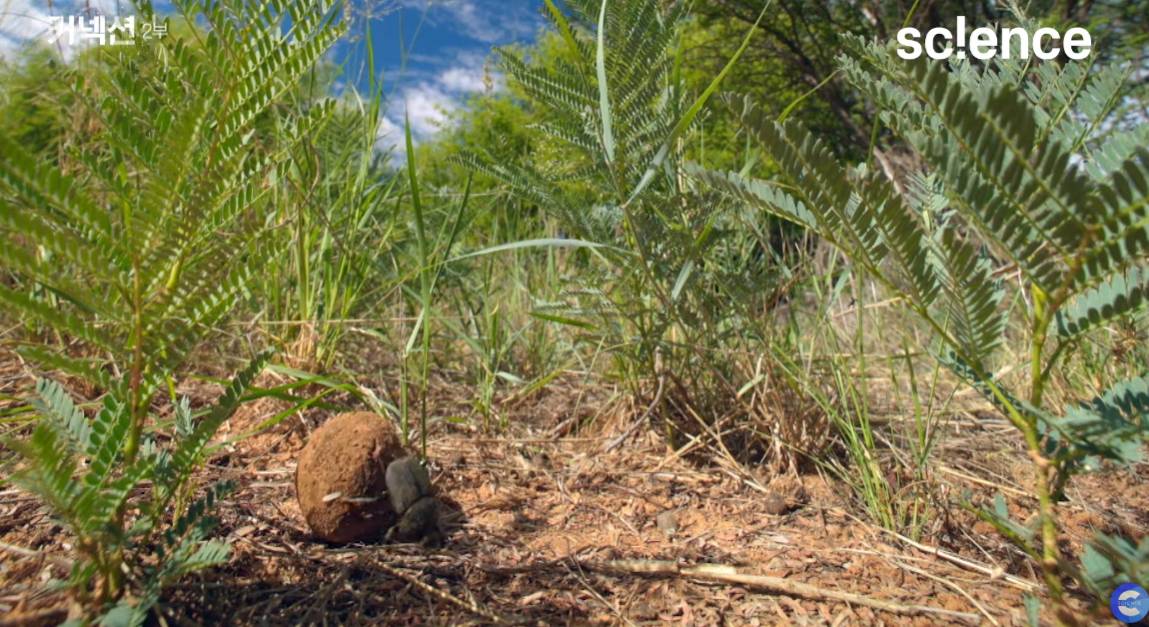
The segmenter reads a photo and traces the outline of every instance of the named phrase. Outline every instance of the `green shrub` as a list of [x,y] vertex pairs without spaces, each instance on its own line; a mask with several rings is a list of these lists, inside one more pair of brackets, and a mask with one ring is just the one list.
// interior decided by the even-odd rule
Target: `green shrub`
[[669,435],[709,431],[714,424],[734,417],[735,427],[719,438],[746,458],[794,461],[792,446],[811,446],[811,441],[785,441],[775,400],[731,402],[743,390],[774,394],[786,383],[772,374],[772,364],[758,361],[764,335],[771,331],[762,314],[778,302],[792,278],[778,265],[771,223],[734,209],[716,194],[699,193],[683,175],[688,145],[698,141],[704,107],[749,41],[751,29],[740,50],[700,95],[691,94],[683,75],[681,30],[688,13],[681,2],[666,8],[651,0],[579,0],[566,3],[568,13],[548,2],[549,16],[564,45],[551,56],[537,58],[507,49],[499,53],[512,90],[521,94],[539,123],[536,131],[553,159],[499,160],[475,148],[460,160],[504,183],[552,217],[564,235],[599,245],[585,254],[582,283],[569,286],[560,305],[539,313],[583,331],[591,343],[609,348],[617,373],[647,412],[665,419]]
[[281,185],[276,186],[268,238],[285,252],[282,262],[269,265],[252,288],[261,299],[255,304],[267,314],[263,326],[281,348],[284,361],[301,369],[326,371],[332,367],[347,328],[347,319],[364,315],[372,301],[397,283],[388,273],[398,212],[394,210],[400,178],[387,173],[387,155],[375,151],[382,104],[381,85],[363,100],[356,93],[344,97],[314,134],[296,138],[293,129],[297,110],[324,105],[331,82],[307,77],[310,94],[286,105],[286,115],[274,110],[275,124],[266,141],[274,145],[284,140],[291,157]]
[[[226,546],[204,540],[211,526],[206,514],[227,486],[216,486],[189,504],[190,479],[218,425],[230,415],[267,358],[259,357],[235,380],[216,406],[197,419],[185,402],[176,405],[173,437],[155,438],[148,419],[154,397],[203,339],[226,317],[236,299],[277,249],[262,244],[272,185],[282,179],[291,148],[327,119],[333,106],[325,101],[279,121],[283,142],[271,151],[252,139],[269,106],[298,82],[343,31],[331,4],[304,0],[265,3],[190,1],[176,3],[188,21],[209,30],[108,50],[105,67],[74,80],[81,111],[97,134],[57,162],[38,160],[10,137],[0,137],[0,225],[7,243],[0,250],[0,263],[17,281],[0,286],[0,306],[57,332],[62,342],[28,342],[18,350],[41,366],[85,380],[104,393],[100,409],[89,419],[56,382],[40,381],[36,405],[42,417],[29,439],[13,443],[24,459],[16,479],[40,497],[76,538],[77,558],[70,582],[92,616],[111,610],[108,621],[141,622],[164,582],[226,558]],[[154,17],[145,4],[142,19]],[[137,603],[121,600],[131,591]]]
[[[1119,104],[1125,69],[1072,63],[1031,65],[1003,60],[980,70],[969,65],[900,61],[886,48],[862,45],[861,60],[843,58],[843,71],[880,106],[883,121],[911,146],[927,167],[909,180],[841,166],[826,147],[797,124],[775,122],[751,106],[744,108],[743,123],[782,170],[782,181],[768,182],[697,170],[698,177],[735,198],[808,228],[841,250],[859,268],[881,282],[934,331],[934,356],[999,408],[1021,435],[1033,462],[1033,483],[1039,506],[1032,526],[1010,520],[1003,503],[977,512],[1040,564],[1050,594],[1061,609],[1067,576],[1101,595],[1115,577],[1146,583],[1149,545],[1100,536],[1079,568],[1061,553],[1056,505],[1070,477],[1108,462],[1128,464],[1138,459],[1149,436],[1149,377],[1119,382],[1087,401],[1056,408],[1045,398],[1048,381],[1066,362],[1088,330],[1134,315],[1145,306],[1149,280],[1149,152],[1143,147],[1144,129],[1126,133],[1113,109]],[[1026,303],[1028,389],[1024,395],[1007,386],[991,362],[1006,336],[1008,313],[1002,305],[1011,286],[996,269],[1003,259],[1018,273]]]
[[[190,572],[226,562],[230,546],[207,538],[217,522],[210,514],[217,501],[234,488],[229,481],[210,486],[200,498],[190,502],[192,473],[202,462],[212,436],[241,403],[244,392],[266,364],[266,356],[257,359],[233,381],[218,402],[197,419],[185,399],[174,406],[174,430],[166,443],[146,434],[138,451],[129,458],[124,444],[133,426],[133,417],[122,390],[108,392],[95,416],[88,418],[57,382],[42,380],[37,383],[37,398],[33,403],[41,418],[30,438],[11,443],[26,463],[14,476],[15,483],[40,497],[50,508],[55,518],[74,536],[77,555],[68,582],[82,605],[106,624],[142,624],[151,606],[158,600],[163,586]],[[129,591],[135,598],[131,602],[119,598]]]

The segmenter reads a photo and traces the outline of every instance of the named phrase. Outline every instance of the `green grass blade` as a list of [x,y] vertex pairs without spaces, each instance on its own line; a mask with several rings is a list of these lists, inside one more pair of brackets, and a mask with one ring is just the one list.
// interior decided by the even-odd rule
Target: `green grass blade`
[[612,127],[612,113],[609,95],[609,90],[606,71],[605,36],[607,0],[603,0],[600,11],[597,34],[596,67],[600,106],[600,113],[602,120],[603,145],[605,150],[608,164],[613,164],[615,159],[615,143]]
[[540,238],[507,243],[486,248],[454,257],[443,263],[449,263],[469,258],[528,248],[575,248],[608,249],[614,252],[626,254],[627,251],[604,244],[575,239],[549,238]]
[[755,22],[749,29],[740,46],[724,67],[673,128],[629,197],[626,204],[630,204],[652,181],[668,155],[676,140],[686,131],[748,47],[757,28],[773,0],[769,0],[764,6]]

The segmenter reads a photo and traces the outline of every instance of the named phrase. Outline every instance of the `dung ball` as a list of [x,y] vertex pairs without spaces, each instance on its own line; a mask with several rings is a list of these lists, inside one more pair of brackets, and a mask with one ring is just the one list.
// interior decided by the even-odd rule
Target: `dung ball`
[[333,417],[313,432],[298,459],[296,478],[297,497],[306,522],[317,537],[331,543],[343,543],[378,540],[398,521],[386,496],[385,472],[389,463],[406,455],[394,426],[383,417],[369,412],[348,412]]

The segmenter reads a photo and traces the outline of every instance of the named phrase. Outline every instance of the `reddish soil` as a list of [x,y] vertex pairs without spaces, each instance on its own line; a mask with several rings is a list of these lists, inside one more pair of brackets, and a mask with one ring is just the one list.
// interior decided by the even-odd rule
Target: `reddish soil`
[[[429,451],[436,488],[462,506],[467,521],[439,548],[378,544],[331,546],[312,539],[294,495],[295,460],[307,433],[331,414],[317,411],[291,417],[255,437],[227,446],[203,472],[203,482],[230,477],[243,486],[220,508],[221,534],[234,544],[229,565],[184,580],[166,592],[160,614],[170,624],[489,624],[497,620],[537,624],[890,624],[1024,624],[1023,589],[1037,581],[1028,562],[954,504],[959,493],[970,489],[978,499],[990,491],[986,483],[1005,487],[1015,513],[1023,517],[1033,503],[1023,494],[1024,460],[996,423],[970,418],[941,451],[933,486],[938,502],[918,549],[867,522],[845,486],[817,475],[762,477],[708,454],[674,455],[655,432],[644,430],[610,453],[603,445],[627,427],[626,412],[610,426],[596,426],[592,435],[573,433],[570,411],[582,393],[557,385],[527,402],[518,402],[503,434],[440,423],[430,430]],[[45,587],[49,578],[66,576],[69,539],[33,498],[5,484],[0,495],[0,625],[58,623],[67,611],[66,597]],[[1063,510],[1069,544],[1075,549],[1096,530],[1118,530],[1139,539],[1149,527],[1146,466],[1129,473],[1097,474],[1076,483]],[[896,613],[848,602],[773,591],[747,583],[720,583],[693,576],[635,572],[654,569],[656,559],[684,566],[712,564],[899,605],[915,605],[964,614]],[[286,407],[281,401],[264,401],[245,408],[223,436],[245,433]],[[7,392],[28,383],[13,371],[0,375]],[[941,548],[971,563],[965,567],[930,553],[928,546]],[[593,402],[582,402],[579,412],[599,411]]]

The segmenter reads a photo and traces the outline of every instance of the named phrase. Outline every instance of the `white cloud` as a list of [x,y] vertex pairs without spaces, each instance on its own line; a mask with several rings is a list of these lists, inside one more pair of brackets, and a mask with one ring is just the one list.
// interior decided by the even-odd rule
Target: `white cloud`
[[396,159],[402,160],[405,155],[405,134],[404,125],[409,121],[413,140],[417,142],[428,139],[450,124],[450,115],[461,106],[460,99],[432,83],[423,83],[402,90],[398,97],[391,100],[388,107],[388,115],[381,120],[377,134],[376,147],[382,150],[391,149]]
[[508,10],[504,3],[508,0],[402,0],[402,6],[417,9],[427,9],[430,19],[446,19],[453,22],[459,32],[474,40],[490,44],[530,36],[536,31],[539,25],[532,12],[517,10]]
[[50,32],[50,14],[41,8],[34,6],[30,0],[0,0],[0,56],[6,56],[31,40],[46,37]]
[[484,77],[482,70],[476,71],[472,68],[458,66],[450,68],[440,74],[439,79],[439,83],[445,88],[453,91],[464,92],[470,92],[481,91],[485,89]]
[[402,159],[406,155],[404,133],[403,128],[387,117],[382,117],[377,131],[375,145],[376,150],[386,151],[391,150],[397,159]]
[[490,20],[488,15],[480,9],[476,2],[469,0],[459,0],[445,5],[465,34],[474,39],[487,43],[493,43],[503,38],[505,33],[503,26]]
[[502,87],[502,77],[489,66],[484,55],[473,52],[458,55],[456,63],[441,71],[436,75],[435,79],[440,87],[449,91],[461,94],[484,91],[499,91]]
[[380,135],[391,137],[378,143],[382,147],[394,147],[398,156],[403,150],[403,126],[405,118],[410,120],[413,140],[425,140],[451,124],[451,115],[461,107],[468,94],[485,90],[501,88],[500,77],[487,74],[483,55],[468,53],[459,56],[456,64],[438,72],[426,74],[424,79],[409,87],[401,88],[397,96],[391,99],[388,105],[389,118],[381,125]]
[[410,121],[412,132],[419,137],[426,137],[441,129],[448,121],[450,114],[460,106],[458,101],[451,95],[434,85],[423,84],[403,90],[401,102],[397,104],[404,109],[407,117]]

